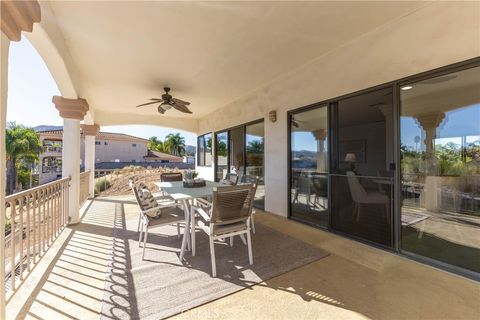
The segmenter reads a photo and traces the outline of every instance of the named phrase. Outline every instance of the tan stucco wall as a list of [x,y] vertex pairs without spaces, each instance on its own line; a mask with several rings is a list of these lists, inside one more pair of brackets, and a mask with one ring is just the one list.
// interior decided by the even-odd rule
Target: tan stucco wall
[[[446,65],[480,56],[480,2],[440,2],[430,4],[413,13],[362,36],[347,44],[283,76],[200,120],[199,125],[199,134],[216,131],[261,118],[265,118],[265,168],[266,210],[283,216],[287,216],[287,111],[296,108],[356,91]],[[274,124],[267,119],[269,110],[277,110],[277,120]],[[208,176],[208,169],[202,169],[202,173]]]

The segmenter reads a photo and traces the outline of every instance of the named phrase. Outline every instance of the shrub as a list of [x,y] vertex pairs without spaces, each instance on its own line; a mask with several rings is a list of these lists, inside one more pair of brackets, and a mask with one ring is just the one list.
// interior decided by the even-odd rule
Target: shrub
[[95,182],[95,194],[99,194],[100,192],[104,191],[109,188],[111,187],[111,182],[108,180],[101,179]]

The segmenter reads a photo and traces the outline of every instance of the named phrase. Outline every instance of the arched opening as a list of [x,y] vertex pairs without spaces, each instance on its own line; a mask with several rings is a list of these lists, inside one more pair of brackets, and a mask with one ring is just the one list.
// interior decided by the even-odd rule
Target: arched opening
[[61,177],[62,135],[62,119],[52,104],[52,97],[61,93],[44,61],[28,39],[24,37],[18,42],[10,43],[8,69],[8,89],[7,112],[6,118],[7,124],[6,154],[7,158],[7,194],[13,193],[55,180]]

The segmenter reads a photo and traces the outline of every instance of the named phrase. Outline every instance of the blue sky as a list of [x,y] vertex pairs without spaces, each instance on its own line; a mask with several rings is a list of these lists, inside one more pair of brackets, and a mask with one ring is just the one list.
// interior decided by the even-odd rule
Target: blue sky
[[[54,95],[60,95],[58,88],[43,60],[25,37],[19,42],[12,42],[10,46],[7,112],[7,121],[15,121],[24,125],[32,127],[39,125],[62,125],[63,122],[51,101]],[[191,145],[196,145],[196,135],[188,132],[154,126],[128,125],[130,126],[102,126],[101,131],[124,133],[145,138],[156,136],[162,140],[167,134],[179,132],[185,137],[186,144]]]

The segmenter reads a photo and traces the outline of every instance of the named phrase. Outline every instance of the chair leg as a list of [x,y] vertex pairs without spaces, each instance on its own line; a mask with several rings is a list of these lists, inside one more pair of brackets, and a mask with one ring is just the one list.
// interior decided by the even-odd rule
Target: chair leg
[[143,222],[142,221],[141,224],[139,220],[139,237],[138,241],[139,243],[139,247],[141,247],[142,239],[143,228],[144,228]]
[[178,222],[177,225],[177,235],[179,239],[181,236],[180,228],[180,224]]
[[143,245],[142,260],[144,260],[145,251],[147,238],[148,234],[148,226],[145,227],[144,241]]
[[141,214],[140,212],[138,221],[137,232],[141,231],[140,230],[141,218]]
[[250,218],[251,226],[251,228],[254,235],[255,233],[255,226],[254,219],[254,215],[252,214]]
[[358,223],[360,218],[361,212],[361,206],[358,202],[358,204],[356,204],[357,209],[356,210],[357,214],[356,216],[356,220]]
[[249,257],[249,261],[250,265],[253,265],[253,256],[252,252],[251,237],[250,230],[248,230],[247,233],[248,252]]
[[213,237],[211,236],[209,237],[210,241],[210,251],[211,257],[212,273],[212,277],[216,277],[216,266],[215,255],[214,244]]
[[245,245],[247,245],[247,241],[246,240],[244,234],[240,234],[240,236],[239,234],[240,238],[244,244]]

